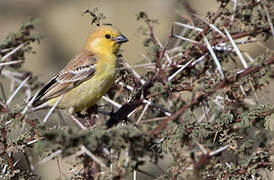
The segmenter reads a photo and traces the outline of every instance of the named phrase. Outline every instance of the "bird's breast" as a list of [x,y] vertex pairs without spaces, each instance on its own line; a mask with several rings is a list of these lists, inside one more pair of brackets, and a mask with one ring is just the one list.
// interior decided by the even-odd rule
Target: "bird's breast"
[[74,112],[80,111],[85,108],[89,107],[95,104],[110,88],[113,84],[115,80],[115,70],[116,58],[114,61],[98,62],[95,67],[95,73],[93,77],[67,92],[60,103],[59,107],[69,109],[72,107]]

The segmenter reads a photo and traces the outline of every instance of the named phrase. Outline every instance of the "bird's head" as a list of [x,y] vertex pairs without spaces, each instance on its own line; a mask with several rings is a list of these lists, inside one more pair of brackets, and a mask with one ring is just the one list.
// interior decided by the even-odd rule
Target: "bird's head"
[[119,49],[121,44],[127,42],[128,40],[127,38],[118,31],[111,26],[109,25],[104,25],[102,26],[101,26],[96,29],[89,35],[85,48],[89,53],[96,54],[108,54],[112,53],[116,54],[117,53]]

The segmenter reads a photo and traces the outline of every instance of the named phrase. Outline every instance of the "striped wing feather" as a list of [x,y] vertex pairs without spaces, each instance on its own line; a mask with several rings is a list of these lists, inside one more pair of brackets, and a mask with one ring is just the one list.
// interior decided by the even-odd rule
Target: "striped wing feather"
[[52,79],[41,89],[33,103],[34,107],[42,104],[53,98],[57,97],[67,92],[73,88],[77,86],[83,82],[91,78],[95,73],[96,56],[94,55],[88,55],[83,52],[79,55],[73,58],[65,68]]

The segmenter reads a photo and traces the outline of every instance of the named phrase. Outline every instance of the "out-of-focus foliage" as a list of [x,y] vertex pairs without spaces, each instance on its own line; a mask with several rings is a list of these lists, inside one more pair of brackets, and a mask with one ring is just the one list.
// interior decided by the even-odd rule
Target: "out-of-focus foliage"
[[[1,179],[21,178],[26,179],[39,179],[32,156],[38,156],[38,165],[58,157],[77,157],[70,171],[70,175],[66,174],[64,178],[73,179],[122,179],[126,177],[144,174],[151,179],[244,179],[267,178],[272,170],[271,152],[274,106],[270,104],[262,104],[257,96],[257,92],[263,92],[269,83],[273,82],[273,71],[274,57],[273,52],[265,45],[261,54],[254,59],[245,51],[237,48],[243,44],[255,43],[262,44],[273,39],[274,33],[272,28],[274,19],[273,2],[264,0],[260,1],[239,1],[219,0],[220,8],[215,12],[208,12],[207,17],[199,17],[186,1],[180,1],[189,12],[189,17],[183,22],[176,22],[170,33],[166,35],[166,42],[162,44],[158,39],[154,31],[160,21],[150,17],[148,12],[139,12],[137,19],[145,24],[139,30],[146,38],[144,45],[147,49],[147,53],[141,62],[150,61],[140,65],[145,71],[139,75],[136,71],[120,58],[117,70],[117,84],[107,93],[110,99],[122,105],[117,109],[112,107],[118,105],[112,102],[93,108],[81,117],[74,116],[76,123],[82,123],[79,127],[59,125],[63,118],[59,111],[50,116],[60,123],[53,125],[43,122],[39,115],[41,111],[33,112],[27,101],[17,104],[19,100],[30,98],[39,85],[37,78],[32,77],[30,72],[24,72],[20,65],[25,61],[25,53],[32,52],[30,42],[39,41],[40,37],[33,32],[34,26],[32,21],[22,26],[19,32],[10,35],[0,46],[1,95],[0,100],[0,155]],[[96,11],[86,11],[92,16],[92,23],[100,24],[104,16]],[[7,94],[1,79],[15,84],[11,94]],[[158,175],[143,167],[150,165],[160,170],[162,174]],[[169,158],[167,169],[160,169],[162,158]]]

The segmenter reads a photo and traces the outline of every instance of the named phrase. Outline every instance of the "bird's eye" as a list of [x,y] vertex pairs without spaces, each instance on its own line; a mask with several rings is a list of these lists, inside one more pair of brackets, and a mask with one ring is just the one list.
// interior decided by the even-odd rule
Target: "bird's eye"
[[106,39],[110,39],[112,37],[108,34],[106,34],[105,37]]

